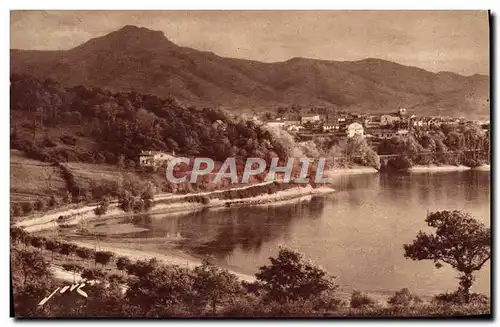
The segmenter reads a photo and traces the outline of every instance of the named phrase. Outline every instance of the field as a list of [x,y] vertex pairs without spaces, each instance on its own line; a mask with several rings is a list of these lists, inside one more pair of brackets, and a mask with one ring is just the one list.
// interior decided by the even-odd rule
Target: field
[[22,152],[15,150],[10,150],[10,180],[11,202],[33,202],[40,198],[47,198],[51,193],[62,194],[66,191],[66,184],[58,167],[52,165],[51,163],[43,162],[27,158]]

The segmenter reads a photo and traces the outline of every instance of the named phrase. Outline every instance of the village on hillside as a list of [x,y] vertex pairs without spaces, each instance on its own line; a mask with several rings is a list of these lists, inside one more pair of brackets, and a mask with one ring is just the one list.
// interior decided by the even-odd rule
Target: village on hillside
[[[297,141],[305,141],[320,137],[326,137],[338,141],[354,137],[366,138],[371,147],[376,151],[378,145],[382,140],[394,137],[406,138],[413,134],[436,130],[440,130],[446,125],[452,128],[460,128],[474,125],[479,126],[485,135],[489,138],[490,120],[473,120],[461,118],[442,116],[418,116],[408,113],[407,108],[400,108],[391,112],[375,115],[361,113],[347,112],[332,114],[310,114],[306,115],[278,114],[273,117],[268,113],[261,115],[255,114],[249,119],[258,125],[282,129],[293,135]],[[175,157],[175,153],[160,151],[145,150],[141,152],[139,159],[140,167],[160,167]],[[213,127],[224,131],[225,127],[222,121],[218,120],[213,123]]]
[[411,133],[442,129],[443,124],[452,127],[464,127],[472,125],[478,125],[485,133],[489,133],[490,124],[489,120],[472,120],[461,118],[442,116],[426,116],[420,117],[413,114],[409,114],[406,108],[400,108],[394,111],[377,115],[373,115],[362,113],[352,113],[346,112],[335,114],[315,114],[299,116],[278,116],[271,119],[264,119],[255,114],[252,118],[256,123],[281,128],[296,136],[296,138],[303,140],[317,136],[328,136],[339,140],[356,136],[365,137],[372,140],[388,139],[396,136],[403,137],[408,137]]

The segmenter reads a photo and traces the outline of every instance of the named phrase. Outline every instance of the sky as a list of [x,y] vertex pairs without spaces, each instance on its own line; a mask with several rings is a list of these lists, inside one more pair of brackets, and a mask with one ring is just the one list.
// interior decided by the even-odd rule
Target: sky
[[11,11],[11,49],[61,50],[70,49],[92,38],[102,36],[126,25],[133,25],[163,31],[167,38],[178,45],[215,53],[221,56],[271,62],[284,61],[294,57],[302,57],[329,60],[359,60],[367,58],[378,58],[397,62],[402,64],[420,67],[433,72],[450,71],[464,75],[489,74],[489,27],[487,11]]

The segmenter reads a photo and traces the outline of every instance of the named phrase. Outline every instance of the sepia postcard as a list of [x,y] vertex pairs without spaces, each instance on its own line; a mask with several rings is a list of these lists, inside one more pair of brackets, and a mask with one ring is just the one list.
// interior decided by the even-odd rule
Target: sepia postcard
[[491,255],[490,11],[145,11],[11,10],[10,15],[10,255],[11,315],[16,318],[275,318],[492,318]]

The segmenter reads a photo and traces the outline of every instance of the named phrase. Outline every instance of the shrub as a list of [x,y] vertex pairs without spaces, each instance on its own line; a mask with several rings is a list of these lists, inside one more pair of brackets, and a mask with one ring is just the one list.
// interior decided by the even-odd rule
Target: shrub
[[100,216],[104,214],[108,211],[109,207],[109,203],[107,200],[103,200],[99,202],[97,206],[94,210],[94,213],[99,216]]
[[103,269],[94,268],[90,268],[88,269],[84,269],[81,275],[82,278],[88,280],[88,281],[93,280],[101,280],[105,277],[105,273],[101,270]]
[[70,255],[74,253],[78,247],[75,245],[71,243],[60,243],[60,247],[59,250],[61,254],[66,255]]
[[94,250],[88,248],[82,247],[78,247],[77,249],[76,247],[75,253],[78,257],[84,259],[88,259],[92,257],[94,252]]
[[416,296],[411,294],[409,290],[406,288],[401,289],[401,290],[396,292],[395,295],[388,299],[388,303],[392,306],[401,306],[405,307],[420,303],[423,301],[420,298]]
[[42,141],[42,146],[45,147],[53,147],[57,146],[57,143],[55,142],[51,139],[47,137]]
[[358,291],[353,291],[351,295],[350,304],[351,308],[374,307],[373,306],[375,305],[375,301],[373,299],[366,295]]
[[23,212],[23,210],[22,206],[18,203],[13,203],[11,206],[11,216],[16,217],[22,216]]
[[63,269],[67,270],[68,271],[75,272],[79,272],[83,270],[83,267],[80,265],[72,263],[64,263],[66,264],[62,264]]
[[29,235],[24,229],[20,227],[12,226],[10,231],[11,237],[11,241],[17,242],[21,242],[23,243],[27,241]]
[[132,261],[127,257],[121,256],[117,258],[116,265],[118,270],[123,270],[127,269],[128,266],[131,265]]
[[35,236],[31,238],[30,243],[33,246],[39,249],[42,249],[45,243],[45,238],[36,236]]
[[[435,304],[453,304],[462,305],[467,303],[465,294],[459,290],[454,292],[442,293],[435,296],[432,301]],[[478,293],[470,293],[469,304],[484,305],[490,305],[490,298],[482,294]]]
[[44,211],[46,209],[47,205],[46,201],[43,199],[38,199],[35,203],[35,210],[40,211]]
[[140,260],[125,267],[125,270],[126,268],[128,274],[131,274],[137,276],[143,276],[147,275],[157,268],[159,267],[158,261],[154,258],[147,261],[145,260]]
[[388,167],[391,169],[396,170],[404,170],[409,168],[412,167],[412,163],[409,158],[401,156],[399,157],[389,159],[388,163]]
[[52,252],[52,261],[54,257],[54,253],[60,251],[61,244],[57,241],[49,239],[47,239],[45,243],[45,249],[46,249]]
[[52,208],[55,207],[59,206],[62,202],[62,199],[58,196],[54,194],[52,194],[49,199],[48,204],[48,206]]
[[98,251],[96,252],[95,253],[95,261],[96,263],[100,263],[102,265],[107,265],[110,261],[114,255],[112,252],[106,251]]
[[61,137],[60,138],[60,139],[64,144],[72,146],[76,145],[77,141],[78,140],[74,137],[69,135],[65,135]]
[[27,215],[31,214],[34,210],[34,206],[32,202],[25,202],[22,204],[23,212],[26,216]]

